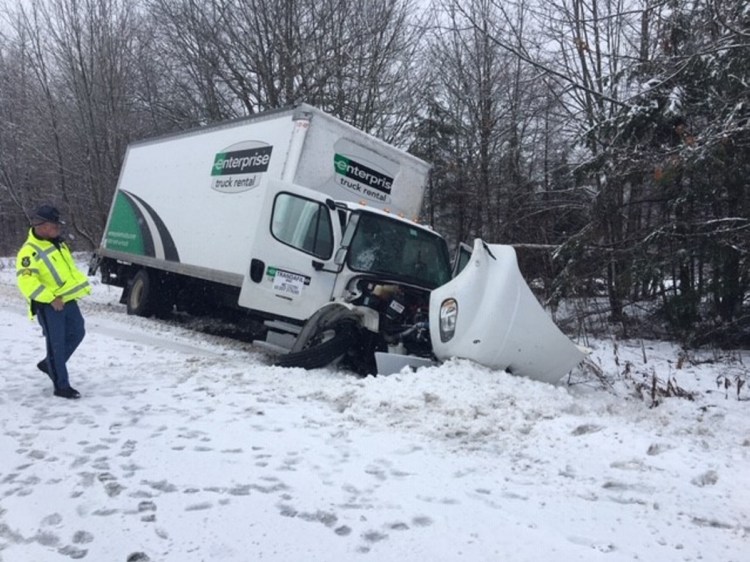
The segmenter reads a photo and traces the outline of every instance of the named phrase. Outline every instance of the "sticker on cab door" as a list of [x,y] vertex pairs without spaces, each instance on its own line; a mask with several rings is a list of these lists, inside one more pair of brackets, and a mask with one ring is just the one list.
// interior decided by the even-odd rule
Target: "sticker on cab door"
[[304,286],[310,284],[311,278],[307,276],[283,270],[276,268],[268,267],[266,273],[272,280],[274,291],[283,295],[293,297],[300,296],[303,290]]

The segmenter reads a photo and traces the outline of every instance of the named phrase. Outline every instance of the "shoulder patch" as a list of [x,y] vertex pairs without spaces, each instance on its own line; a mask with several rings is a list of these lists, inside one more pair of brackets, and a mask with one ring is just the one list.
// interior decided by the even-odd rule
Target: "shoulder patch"
[[29,257],[28,256],[23,258],[21,263],[23,267],[29,267],[31,262]]

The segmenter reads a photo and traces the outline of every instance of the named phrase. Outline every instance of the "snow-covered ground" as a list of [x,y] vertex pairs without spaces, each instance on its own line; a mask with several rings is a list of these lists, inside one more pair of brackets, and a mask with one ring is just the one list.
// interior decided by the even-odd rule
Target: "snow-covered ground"
[[[360,378],[333,370],[307,371],[272,367],[268,357],[248,344],[194,332],[169,322],[126,316],[116,289],[96,284],[93,295],[81,303],[89,333],[70,364],[72,384],[84,395],[78,402],[53,397],[48,378],[34,367],[45,349],[39,327],[28,320],[15,284],[13,259],[0,259],[0,562],[42,562],[81,559],[97,562],[201,562],[378,560],[481,561],[608,560],[739,562],[750,561],[750,417],[747,386],[737,395],[735,378],[748,378],[750,352],[680,356],[678,348],[664,343],[593,341],[593,358],[613,387],[584,383],[553,386],[490,371],[463,361],[387,377]],[[695,399],[661,398],[658,407],[633,395],[634,381],[649,383],[654,375],[694,394]],[[717,379],[733,385],[717,389]]]

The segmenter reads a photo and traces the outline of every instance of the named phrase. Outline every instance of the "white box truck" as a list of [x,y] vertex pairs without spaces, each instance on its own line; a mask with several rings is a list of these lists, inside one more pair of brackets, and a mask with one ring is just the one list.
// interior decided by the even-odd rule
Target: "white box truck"
[[[446,352],[471,358],[478,346],[474,340],[465,351],[450,346],[429,327],[439,321],[458,330],[464,325],[453,296],[445,296],[446,307],[436,306],[430,323],[430,293],[439,286],[448,286],[454,272],[444,238],[417,222],[430,165],[309,105],[302,105],[129,145],[100,247],[96,252],[90,273],[100,269],[103,283],[121,286],[128,313],[144,316],[167,313],[176,307],[190,312],[228,308],[264,323],[258,340],[281,353],[278,364],[314,368],[342,358],[356,371],[367,373],[399,370],[404,364],[417,365],[433,362],[444,346]],[[471,263],[490,247],[476,243],[470,261],[467,253],[462,263]],[[485,345],[497,347],[488,333]],[[468,287],[474,301],[482,295]],[[502,289],[488,284],[490,293]]]

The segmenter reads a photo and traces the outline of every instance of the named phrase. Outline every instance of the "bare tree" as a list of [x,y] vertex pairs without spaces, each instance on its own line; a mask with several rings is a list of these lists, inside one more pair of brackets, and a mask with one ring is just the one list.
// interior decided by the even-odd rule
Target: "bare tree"
[[431,59],[434,69],[432,98],[452,120],[450,127],[455,133],[453,166],[442,169],[446,174],[444,188],[454,194],[449,213],[447,208],[439,214],[452,221],[458,237],[465,240],[479,235],[494,241],[529,242],[538,235],[525,217],[535,216],[538,185],[543,179],[543,143],[538,142],[544,130],[544,118],[548,97],[544,87],[540,88],[539,73],[533,66],[503,46],[507,44],[519,44],[529,17],[526,4],[518,4],[509,9],[489,0],[458,1],[443,0],[434,4],[437,24],[430,40]]
[[[479,0],[466,3],[447,1],[436,4],[438,22],[430,42],[431,59],[435,68],[431,78],[435,99],[451,120],[451,129],[457,133],[453,141],[454,159],[453,186],[445,185],[443,189],[451,189],[450,205],[455,208],[449,213],[457,220],[454,226],[458,239],[467,238],[471,235],[492,238],[494,226],[491,217],[496,206],[493,201],[496,197],[492,190],[498,185],[496,155],[502,149],[501,120],[505,108],[501,106],[501,92],[505,82],[500,50],[489,40],[488,28],[496,28],[495,15],[487,2]],[[472,27],[463,12],[468,11],[476,27]]]
[[[48,24],[48,47],[54,59],[62,91],[61,101],[65,99],[74,118],[69,122],[76,142],[76,151],[70,154],[71,181],[78,185],[62,184],[66,200],[79,218],[76,224],[78,231],[93,242],[97,241],[97,233],[101,232],[119,172],[121,160],[130,137],[130,119],[136,97],[133,86],[136,82],[136,64],[139,48],[137,30],[141,21],[133,3],[126,0],[51,0]],[[86,209],[96,218],[92,222],[82,220]]]
[[139,14],[133,3],[122,0],[47,0],[19,6],[12,17],[15,45],[35,94],[35,117],[31,121],[39,128],[23,140],[22,146],[32,146],[39,156],[35,161],[37,181],[46,185],[46,199],[62,205],[71,218],[73,229],[91,245],[97,243],[104,224],[123,154],[140,110],[134,87],[138,82],[137,75]]
[[[226,0],[205,1],[185,0],[149,0],[148,5],[150,20],[159,22],[154,31],[156,35],[153,56],[160,60],[161,73],[153,79],[165,82],[163,90],[157,93],[166,113],[175,116],[178,122],[183,118],[187,118],[188,124],[195,124],[218,121],[244,114],[254,113],[257,109],[252,100],[252,95],[244,82],[234,85],[234,91],[224,78],[228,70],[224,68],[222,50],[228,42],[226,29],[229,24],[227,12],[233,8]],[[241,42],[251,44],[257,40],[249,34]],[[244,95],[237,95],[244,90]]]
[[55,189],[62,169],[61,157],[63,144],[60,138],[58,124],[61,118],[54,102],[49,67],[40,57],[42,50],[39,40],[40,34],[36,32],[42,24],[39,4],[33,3],[29,11],[5,12],[5,28],[9,30],[3,42],[2,89],[3,94],[0,98],[0,111],[2,115],[2,126],[0,130],[0,185],[2,185],[4,226],[14,231],[14,238],[28,226],[28,214],[33,205],[43,201],[60,202],[59,190]]
[[175,60],[182,61],[183,74],[176,80],[185,90],[194,92],[196,101],[209,121],[286,106],[304,101],[320,107],[359,127],[391,140],[398,139],[414,112],[418,98],[414,93],[420,84],[415,69],[419,45],[419,29],[413,0],[387,0],[380,2],[359,0],[154,0],[149,4],[155,18],[162,22],[162,44]]

